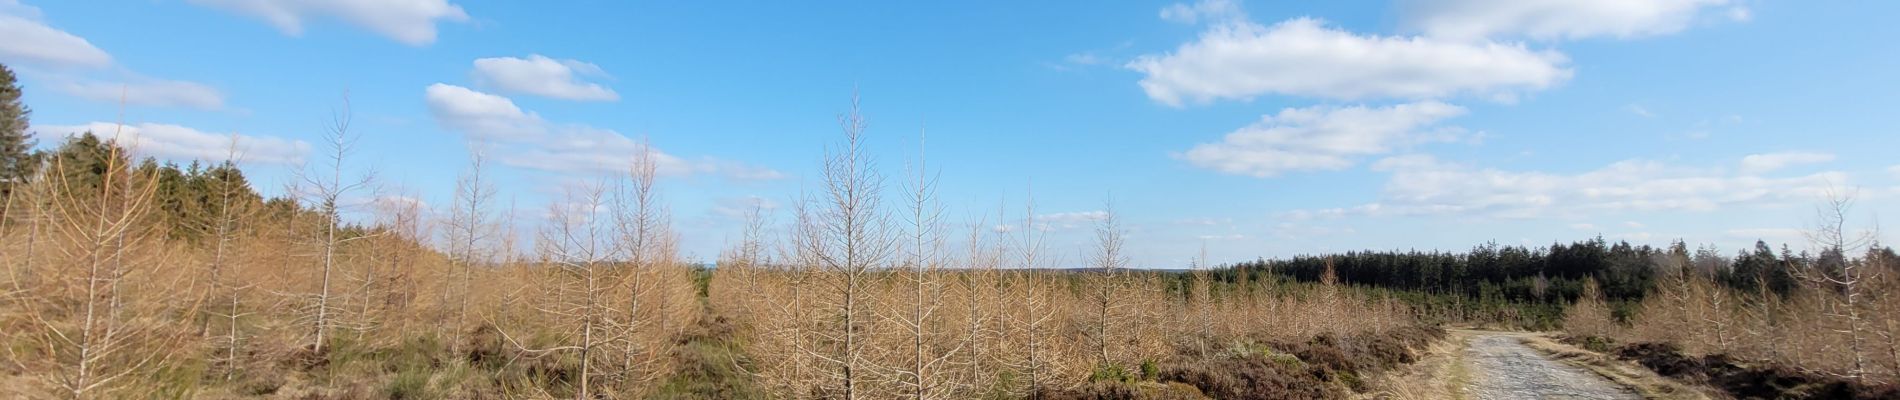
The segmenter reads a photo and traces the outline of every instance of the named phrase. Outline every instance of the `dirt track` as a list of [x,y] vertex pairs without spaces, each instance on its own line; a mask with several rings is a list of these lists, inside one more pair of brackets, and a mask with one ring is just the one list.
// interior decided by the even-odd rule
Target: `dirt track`
[[1456,336],[1468,340],[1462,359],[1469,374],[1469,380],[1463,389],[1468,398],[1491,400],[1518,399],[1641,399],[1633,391],[1611,382],[1592,372],[1554,360],[1522,343],[1521,334],[1499,332],[1467,331]]

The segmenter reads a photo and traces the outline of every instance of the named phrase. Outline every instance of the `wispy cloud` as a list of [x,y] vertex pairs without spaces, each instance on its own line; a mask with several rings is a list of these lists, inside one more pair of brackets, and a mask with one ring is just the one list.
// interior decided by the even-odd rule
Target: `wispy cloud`
[[1754,154],[1746,156],[1740,161],[1740,168],[1745,173],[1756,174],[1774,171],[1798,165],[1824,163],[1833,161],[1836,156],[1830,153],[1794,151],[1772,153]]
[[89,81],[67,82],[55,87],[59,90],[73,96],[99,102],[122,102],[133,105],[172,107],[184,107],[205,110],[216,110],[224,107],[224,96],[221,91],[211,86],[195,82],[171,80],[143,80],[132,82]]
[[[1727,4],[1729,0],[1652,0],[1630,1],[1580,0],[1444,0],[1424,1],[1415,0],[1406,2],[1400,24],[1434,37],[1470,40],[1490,38],[1575,39],[1595,37],[1632,38],[1674,33],[1689,27],[1698,15]],[[1747,9],[1739,6],[1727,10],[1729,18],[1736,21],[1749,20]]]
[[[453,85],[438,83],[425,88],[425,99],[434,118],[443,128],[465,134],[474,142],[485,146],[503,164],[551,172],[584,173],[623,173],[631,166],[635,155],[648,150],[644,144],[612,130],[580,124],[560,124],[549,122],[535,113],[524,111],[508,98]],[[670,176],[685,176],[699,174],[713,174],[736,180],[766,180],[784,178],[784,174],[767,168],[708,157],[690,161],[652,148],[659,174]]]
[[[231,153],[234,137],[230,134],[211,133],[179,125],[155,123],[142,123],[123,126],[108,122],[93,122],[79,125],[53,125],[32,127],[37,132],[64,136],[91,132],[108,141],[115,138],[137,154],[176,161],[200,160],[213,161],[224,161]],[[310,146],[307,142],[266,136],[244,135],[235,135],[235,148],[240,156],[239,161],[273,164],[295,164],[303,161],[310,151]]]
[[1636,211],[1680,211],[1703,212],[1741,205],[1786,205],[1806,202],[1825,194],[1829,187],[1846,182],[1846,174],[1831,171],[1791,176],[1768,176],[1759,171],[1733,172],[1723,168],[1692,168],[1645,160],[1620,161],[1595,170],[1572,174],[1479,168],[1443,161],[1422,154],[1387,158],[1374,164],[1374,169],[1391,173],[1377,202],[1348,207],[1287,212],[1288,218],[1400,215],[1473,215],[1510,218],[1578,217]]
[[434,42],[437,36],[436,22],[463,22],[469,18],[462,8],[446,0],[387,0],[371,1],[349,0],[188,0],[192,3],[225,10],[261,19],[274,26],[287,35],[301,36],[308,21],[332,18],[366,29],[399,42],[414,46],[428,45]]

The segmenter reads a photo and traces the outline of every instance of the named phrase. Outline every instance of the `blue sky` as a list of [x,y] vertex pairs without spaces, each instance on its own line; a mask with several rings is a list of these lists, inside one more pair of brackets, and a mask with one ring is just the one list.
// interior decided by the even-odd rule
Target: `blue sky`
[[360,144],[352,166],[376,172],[385,196],[406,196],[443,209],[471,148],[485,148],[503,193],[525,225],[533,225],[555,192],[619,167],[642,137],[665,155],[662,184],[689,256],[710,259],[740,227],[732,211],[758,204],[784,211],[803,187],[815,185],[822,150],[839,138],[836,118],[860,92],[878,160],[895,187],[924,133],[930,165],[942,172],[940,195],[958,224],[994,214],[1000,202],[1013,220],[1031,187],[1054,251],[1075,262],[1106,199],[1127,224],[1138,265],[1180,267],[1205,244],[1217,262],[1363,248],[1463,249],[1481,242],[1544,244],[1596,236],[1657,245],[1677,237],[1733,251],[1757,238],[1800,244],[1814,205],[1829,186],[1858,193],[1861,226],[1899,211],[1900,70],[1894,2],[1465,0],[1444,1],[960,2],[949,3],[356,1],[334,0],[0,1],[0,59],[20,73],[43,147],[72,131],[108,129],[123,116],[146,154],[168,159],[222,158],[224,134],[241,134],[254,181],[272,194],[317,150],[330,113],[347,94]]

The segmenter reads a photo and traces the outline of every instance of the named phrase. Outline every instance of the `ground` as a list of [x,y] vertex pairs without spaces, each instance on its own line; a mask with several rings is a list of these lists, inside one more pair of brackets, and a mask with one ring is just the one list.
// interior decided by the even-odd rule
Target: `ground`
[[1464,356],[1474,377],[1466,384],[1465,391],[1470,398],[1486,400],[1521,399],[1642,399],[1633,390],[1610,381],[1589,370],[1552,359],[1548,355],[1525,344],[1525,338],[1518,334],[1490,333],[1476,333],[1469,336]]
[[1409,399],[1465,399],[1480,400],[1503,399],[1706,399],[1702,392],[1657,376],[1640,367],[1616,361],[1612,358],[1560,343],[1535,333],[1453,329],[1445,341],[1433,346],[1420,361],[1407,369],[1393,372],[1385,377],[1376,398]]

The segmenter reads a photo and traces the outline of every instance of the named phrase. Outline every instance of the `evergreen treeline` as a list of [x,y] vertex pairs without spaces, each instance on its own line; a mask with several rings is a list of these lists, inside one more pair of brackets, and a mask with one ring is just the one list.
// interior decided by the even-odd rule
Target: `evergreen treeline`
[[1730,256],[1709,245],[1692,250],[1680,240],[1665,248],[1606,241],[1601,237],[1570,243],[1555,243],[1545,247],[1512,246],[1487,243],[1465,252],[1419,251],[1358,251],[1327,255],[1305,255],[1289,258],[1243,262],[1217,272],[1220,280],[1259,279],[1270,276],[1305,282],[1318,282],[1330,263],[1342,283],[1410,292],[1408,298],[1453,308],[1467,317],[1496,319],[1484,313],[1506,310],[1529,325],[1550,327],[1561,316],[1562,306],[1575,301],[1584,292],[1585,280],[1595,280],[1606,299],[1617,306],[1617,318],[1627,318],[1631,306],[1655,290],[1662,279],[1681,270],[1737,290],[1754,292],[1761,286],[1784,297],[1800,289],[1794,272],[1839,259],[1840,255],[1797,252],[1784,244],[1778,251],[1763,240]]

